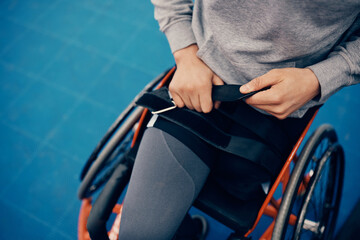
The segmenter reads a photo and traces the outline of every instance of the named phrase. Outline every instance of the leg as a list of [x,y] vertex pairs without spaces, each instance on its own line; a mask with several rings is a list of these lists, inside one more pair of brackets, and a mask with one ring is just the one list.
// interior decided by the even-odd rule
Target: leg
[[171,239],[180,225],[187,212],[200,191],[210,171],[209,167],[195,154],[187,147],[179,141],[170,135],[156,128],[148,128],[144,134],[135,163],[132,175],[124,202],[120,230],[120,235],[119,239],[125,240],[148,239]]

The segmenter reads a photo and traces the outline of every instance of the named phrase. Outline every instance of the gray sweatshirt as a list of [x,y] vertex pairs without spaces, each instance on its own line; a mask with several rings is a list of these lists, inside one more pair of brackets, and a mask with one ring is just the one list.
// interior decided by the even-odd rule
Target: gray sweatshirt
[[155,7],[155,17],[159,22],[160,30],[164,32],[169,42],[172,52],[196,43],[199,47],[198,56],[225,82],[229,84],[243,84],[275,68],[295,67],[300,68],[308,67],[314,72],[319,80],[321,89],[320,95],[306,104],[299,110],[293,113],[291,117],[301,117],[309,107],[324,103],[330,96],[345,86],[352,85],[360,82],[360,0],[271,0],[267,1],[259,0],[196,0],[194,4],[192,0],[152,0]]

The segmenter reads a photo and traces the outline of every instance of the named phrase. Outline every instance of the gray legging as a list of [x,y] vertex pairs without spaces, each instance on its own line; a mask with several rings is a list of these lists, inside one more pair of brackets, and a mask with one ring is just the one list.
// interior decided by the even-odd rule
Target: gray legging
[[148,128],[145,132],[139,148],[123,207],[119,239],[124,240],[131,240],[144,239],[153,240],[171,239],[181,224],[186,214],[201,190],[210,172],[209,167],[192,151],[186,146],[178,140],[170,135],[156,128]]
[[[127,240],[145,239],[152,240],[171,239],[179,228],[175,238],[179,239],[180,231],[183,239],[190,239],[185,236],[195,229],[189,230],[189,221],[183,221],[184,218],[189,220],[190,216],[186,214],[198,195],[210,173],[210,166],[215,177],[218,176],[217,183],[230,193],[240,198],[244,196],[254,196],[254,194],[264,194],[261,184],[270,182],[270,175],[260,168],[254,168],[247,160],[245,165],[244,160],[231,154],[221,153],[203,142],[197,137],[187,134],[183,140],[181,135],[187,133],[181,128],[175,131],[177,136],[182,142],[167,133],[155,128],[148,128],[145,132],[139,148],[131,178],[125,199],[120,228],[120,240]],[[282,129],[289,139],[287,143],[289,148],[283,150],[284,157],[288,154],[317,108],[318,107],[309,110],[304,117],[300,119],[288,118],[284,120],[278,120],[271,116],[267,117]],[[243,134],[244,128],[230,125],[231,131],[237,134]],[[248,105],[235,105],[245,111]],[[175,130],[177,125],[172,125],[168,129]],[[206,160],[206,165],[201,159]],[[219,157],[220,161],[216,161]],[[193,148],[193,151],[189,147]]]

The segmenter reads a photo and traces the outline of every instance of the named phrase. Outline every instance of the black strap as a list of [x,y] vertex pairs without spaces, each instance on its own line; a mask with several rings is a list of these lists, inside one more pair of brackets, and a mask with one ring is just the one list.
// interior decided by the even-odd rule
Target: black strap
[[261,113],[250,107],[246,103],[239,101],[241,102],[237,102],[237,105],[244,105],[240,107],[229,106],[234,110],[229,110],[229,107],[224,104],[218,110],[221,114],[247,129],[254,134],[273,147],[281,153],[288,152],[289,143],[289,139],[288,135],[284,132],[283,128],[278,124],[279,120],[271,116],[267,116]]
[[[282,156],[274,151],[267,145],[257,139],[248,138],[237,136],[233,136],[226,132],[226,129],[220,124],[216,124],[222,117],[218,111],[213,111],[207,114],[200,113],[184,108],[178,108],[164,112],[158,115],[177,124],[192,132],[199,137],[210,144],[218,148],[257,163],[266,168],[271,174],[275,175],[281,164]],[[144,94],[137,102],[137,104],[148,108],[152,111],[157,111],[172,106],[166,87],[153,92]],[[271,159],[279,160],[275,162]]]
[[270,88],[265,88],[260,90],[251,92],[246,94],[241,93],[239,90],[241,86],[242,85],[235,85],[229,84],[227,85],[213,85],[212,88],[212,99],[216,101],[227,102],[231,101],[230,102],[244,99],[249,97],[261,91],[263,91],[268,89]]
[[[218,86],[213,86],[212,91],[212,96],[213,100],[225,102],[217,111],[213,111],[211,115],[218,115],[219,113],[247,129],[268,144],[274,148],[281,154],[287,153],[289,145],[289,137],[278,123],[279,120],[271,116],[267,116],[250,107],[242,101],[258,92],[268,89],[268,88],[246,94],[242,94],[239,89],[242,85],[220,85]],[[153,94],[165,100],[164,102],[157,102],[157,110],[152,110],[155,111],[165,109],[175,105],[170,101],[167,87],[164,87],[148,94]],[[237,105],[243,105],[240,109]]]
[[278,120],[271,116],[266,116],[250,107],[245,106],[240,108],[235,106],[240,104],[247,105],[240,100],[245,99],[261,91],[267,90],[268,88],[263,89],[245,94],[242,94],[239,90],[242,85],[220,85],[218,86],[213,86],[212,91],[212,99],[223,102],[237,102],[234,104],[232,104],[228,107],[223,105],[224,107],[219,108],[218,111],[228,118],[246,128],[269,144],[276,149],[281,152],[286,152],[288,147],[289,138],[288,137],[283,130],[277,123]]

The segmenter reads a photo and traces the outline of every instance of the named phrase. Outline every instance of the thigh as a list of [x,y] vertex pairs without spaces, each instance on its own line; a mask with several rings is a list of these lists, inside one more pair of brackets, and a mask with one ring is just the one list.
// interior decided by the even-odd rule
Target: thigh
[[156,128],[148,128],[145,132],[136,158],[134,167],[124,202],[120,230],[120,239],[171,239],[205,182],[210,170],[208,166],[192,151],[178,140],[170,135]]

